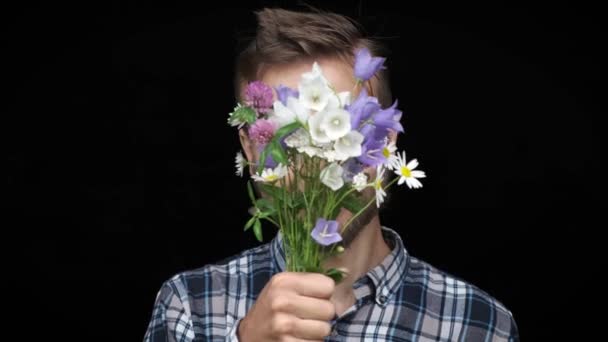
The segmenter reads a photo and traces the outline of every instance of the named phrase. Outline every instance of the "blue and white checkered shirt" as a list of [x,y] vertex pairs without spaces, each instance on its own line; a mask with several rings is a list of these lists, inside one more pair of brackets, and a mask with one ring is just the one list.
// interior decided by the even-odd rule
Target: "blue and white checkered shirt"
[[[355,304],[332,322],[332,333],[325,341],[519,341],[518,330],[512,315],[501,303],[474,286],[450,276],[426,263],[407,254],[399,234],[384,226],[382,230],[385,240],[393,250],[383,261],[354,283]],[[179,274],[164,283],[158,294],[150,323],[144,341],[237,341],[237,327],[269,279],[275,274],[286,269],[281,236],[279,232],[271,242],[245,251],[221,262]]]

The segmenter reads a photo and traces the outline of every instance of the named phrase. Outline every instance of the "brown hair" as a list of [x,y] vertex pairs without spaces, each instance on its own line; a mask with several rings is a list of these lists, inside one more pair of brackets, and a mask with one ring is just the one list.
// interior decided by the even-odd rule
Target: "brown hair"
[[[257,17],[258,25],[255,36],[237,57],[235,69],[235,95],[239,100],[244,85],[259,78],[261,70],[267,66],[288,64],[301,60],[321,58],[338,58],[352,66],[354,62],[354,52],[360,48],[367,48],[374,56],[383,56],[386,52],[385,47],[377,41],[364,37],[356,22],[346,16],[317,10],[313,12],[299,12],[282,9],[272,9],[266,8],[255,13]],[[383,69],[373,78],[367,89],[377,98],[383,107],[390,106],[392,101],[387,70]]]

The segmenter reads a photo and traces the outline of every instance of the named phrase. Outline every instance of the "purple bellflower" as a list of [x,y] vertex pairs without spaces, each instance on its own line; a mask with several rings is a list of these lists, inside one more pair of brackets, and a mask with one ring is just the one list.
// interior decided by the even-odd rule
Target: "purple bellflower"
[[365,88],[361,90],[358,96],[346,109],[351,115],[351,127],[354,129],[358,129],[363,122],[369,119],[375,112],[380,110],[381,108],[377,98],[368,96],[366,89]]
[[289,97],[299,98],[299,93],[298,91],[288,87],[280,84],[279,86],[275,88],[277,95],[278,100],[284,105],[287,106],[287,101]]
[[321,245],[326,246],[336,243],[342,240],[342,238],[339,233],[338,230],[339,223],[334,220],[326,220],[322,218],[318,218],[315,226],[311,233],[311,235],[315,241]]
[[367,81],[372,77],[381,69],[385,68],[383,64],[386,59],[381,57],[372,57],[371,52],[366,48],[357,50],[355,54],[355,61],[354,70],[355,76],[358,80],[363,81]]

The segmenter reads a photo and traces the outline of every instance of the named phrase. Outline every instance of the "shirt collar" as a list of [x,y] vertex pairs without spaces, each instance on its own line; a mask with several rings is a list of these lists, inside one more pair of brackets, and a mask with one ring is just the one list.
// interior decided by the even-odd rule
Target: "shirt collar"
[[[397,232],[387,227],[382,227],[382,233],[385,240],[389,247],[392,248],[391,252],[384,258],[382,262],[373,268],[364,276],[359,279],[354,283],[353,287],[358,287],[363,282],[369,279],[373,283],[375,292],[375,299],[378,304],[382,306],[387,303],[403,282],[409,265],[409,256],[405,248],[402,240]],[[286,268],[285,254],[282,235],[280,230],[271,242],[270,251],[273,261],[276,273],[284,271]]]
[[385,241],[391,249],[391,252],[384,258],[382,262],[370,270],[366,275],[373,282],[375,290],[375,299],[378,304],[383,306],[389,301],[393,294],[397,292],[404,281],[409,265],[409,257],[402,240],[397,232],[387,227],[382,227],[382,233]]

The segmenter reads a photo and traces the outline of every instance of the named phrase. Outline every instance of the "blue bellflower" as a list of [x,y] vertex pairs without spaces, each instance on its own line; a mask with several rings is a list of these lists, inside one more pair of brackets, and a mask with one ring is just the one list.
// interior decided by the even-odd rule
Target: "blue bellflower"
[[287,106],[287,101],[289,97],[299,98],[299,93],[298,91],[288,87],[281,84],[279,86],[275,88],[277,95],[278,100],[284,105]]
[[326,220],[322,218],[318,218],[315,226],[311,233],[312,238],[321,245],[326,246],[336,243],[342,240],[342,238],[339,233],[338,230],[339,223],[334,220]]
[[371,52],[366,48],[357,50],[355,54],[355,61],[354,70],[355,76],[358,80],[362,81],[366,81],[370,79],[381,69],[385,68],[383,64],[386,59],[382,57],[372,57]]

